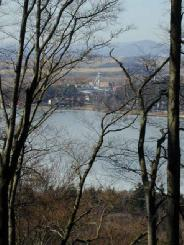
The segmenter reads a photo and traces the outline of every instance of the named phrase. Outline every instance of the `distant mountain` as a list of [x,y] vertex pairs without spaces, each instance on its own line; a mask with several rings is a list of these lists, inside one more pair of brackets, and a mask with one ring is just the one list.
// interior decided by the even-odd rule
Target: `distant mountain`
[[[131,57],[146,56],[150,55],[151,56],[163,56],[163,57],[168,55],[169,49],[167,45],[165,44],[158,43],[150,40],[141,40],[141,41],[126,43],[119,43],[112,45],[112,48],[114,48],[114,54],[119,57]],[[101,53],[102,51],[102,55],[109,55],[109,49],[111,48],[105,48],[100,51]]]
[[[102,48],[92,52],[98,56],[109,56],[109,53],[112,48],[114,48],[114,55],[117,57],[132,57],[149,56],[147,55],[154,56],[159,56],[163,57],[168,56],[169,50],[169,49],[168,45],[155,42],[151,40],[139,40],[141,41],[129,42],[125,42],[113,44],[109,47]],[[0,60],[2,60],[6,59],[6,56],[11,57],[9,56],[14,57],[16,53],[15,51],[16,49],[16,43],[5,43],[5,42],[1,44],[0,53]],[[74,49],[76,53],[76,48],[74,44]],[[82,51],[82,47],[80,47],[79,50],[81,49]]]

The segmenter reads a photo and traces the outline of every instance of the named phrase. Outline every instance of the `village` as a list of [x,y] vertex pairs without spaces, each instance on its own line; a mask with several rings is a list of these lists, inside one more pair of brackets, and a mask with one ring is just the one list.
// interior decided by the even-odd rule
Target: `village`
[[[98,72],[95,79],[86,83],[78,81],[77,83],[73,82],[70,82],[63,84],[58,85],[50,90],[48,92],[43,100],[43,104],[51,106],[57,104],[58,108],[71,109],[69,108],[83,109],[88,108],[86,109],[102,110],[105,108],[114,109],[122,105],[131,94],[127,79],[123,76],[122,80],[118,80],[114,81],[103,78],[102,73]],[[154,106],[152,110],[155,111],[165,111],[167,107],[166,101],[164,98]],[[151,88],[151,92],[153,95],[153,88]],[[150,95],[148,92],[148,98]],[[155,85],[155,90],[157,89]]]

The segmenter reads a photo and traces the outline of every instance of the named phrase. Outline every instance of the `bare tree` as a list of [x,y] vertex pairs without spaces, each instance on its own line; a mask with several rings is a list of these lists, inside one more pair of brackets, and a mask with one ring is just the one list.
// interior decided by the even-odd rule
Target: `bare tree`
[[[127,128],[132,124],[133,124],[134,120],[130,121],[128,125],[124,125],[122,128],[118,128],[117,125],[118,122],[129,113],[130,109],[125,109],[127,105],[133,106],[134,102],[135,101],[131,99],[130,101],[113,111],[107,112],[103,117],[101,121],[100,130],[100,131],[97,143],[93,146],[93,150],[88,160],[83,163],[80,163],[80,166],[77,167],[77,171],[79,175],[79,182],[77,195],[75,201],[74,207],[71,213],[71,215],[68,221],[68,223],[65,229],[61,244],[63,245],[67,244],[68,241],[72,230],[75,225],[75,224],[80,218],[81,217],[77,218],[77,213],[79,209],[85,183],[90,171],[97,159],[100,154],[100,152],[103,148],[104,139],[110,134],[114,132],[121,131],[122,131]],[[96,238],[91,241],[98,239]]]
[[[117,63],[122,69],[127,78],[130,87],[137,102],[137,108],[139,116],[140,124],[138,140],[138,156],[140,172],[141,177],[144,188],[146,207],[148,222],[147,232],[148,242],[149,245],[153,245],[157,243],[157,237],[156,233],[157,227],[157,210],[159,205],[156,201],[156,184],[159,165],[162,151],[162,147],[167,135],[167,132],[161,131],[161,138],[157,139],[156,152],[155,156],[150,162],[150,168],[148,164],[147,164],[145,148],[145,144],[146,130],[148,122],[148,114],[156,103],[159,102],[162,97],[167,95],[167,90],[163,89],[159,90],[158,93],[152,96],[149,90],[154,85],[154,78],[163,68],[168,62],[170,58],[168,58],[160,65],[149,72],[150,74],[146,76],[142,79],[140,78],[138,83],[129,73],[129,72],[122,63],[113,56],[111,51],[110,55]],[[149,67],[148,62],[146,67]]]
[[[101,32],[105,25],[105,21],[113,17],[119,0],[114,0],[94,2],[83,0],[78,1],[70,0],[63,1],[57,0],[53,1],[49,0],[23,0],[17,1],[17,5],[21,11],[21,22],[19,28],[19,34],[12,38],[18,39],[18,50],[13,52],[16,54],[16,60],[12,55],[9,60],[9,65],[12,64],[13,77],[6,79],[2,76],[0,82],[0,90],[4,123],[2,127],[1,136],[0,171],[0,244],[8,244],[8,191],[10,183],[12,182],[17,170],[26,141],[30,133],[42,123],[55,109],[55,107],[50,109],[37,118],[38,109],[42,101],[44,95],[48,88],[58,81],[71,70],[90,53],[92,49],[101,47],[108,43],[112,36],[107,42],[99,38],[95,38],[96,32]],[[84,41],[82,48],[75,48],[82,39]],[[5,26],[1,31],[5,34],[9,34]],[[10,95],[7,99],[6,94],[7,84]],[[18,107],[20,103],[22,107],[20,111]],[[37,121],[34,120],[36,115]],[[4,52],[9,52],[5,49]]]
[[[81,201],[82,201],[85,183],[90,173],[91,169],[94,165],[99,156],[100,152],[103,151],[103,144],[106,137],[107,139],[110,134],[118,130],[118,132],[127,128],[132,124],[133,124],[134,120],[125,125],[120,129],[116,124],[124,118],[128,113],[130,109],[127,110],[125,109],[129,102],[116,110],[104,114],[102,119],[100,123],[100,129],[98,133],[98,137],[95,141],[95,144],[91,144],[91,147],[88,146],[89,154],[85,151],[80,152],[80,141],[77,142],[77,146],[75,144],[70,138],[68,142],[65,139],[66,145],[62,145],[63,149],[59,149],[61,154],[65,153],[67,155],[69,154],[69,171],[68,179],[71,180],[73,179],[76,193],[76,196],[74,201],[74,205],[68,214],[69,218],[67,224],[60,225],[56,218],[50,225],[47,223],[40,224],[39,228],[37,227],[41,234],[45,234],[45,232],[50,232],[48,236],[50,239],[54,239],[55,235],[60,239],[62,244],[66,244],[74,239],[73,243],[81,241],[82,242],[82,238],[78,235],[76,239],[72,237],[73,232],[79,223],[83,219],[91,212],[91,208],[86,210],[81,213]],[[97,226],[96,236],[87,239],[86,242],[90,243],[98,239],[101,228],[102,221],[103,211],[100,220],[99,224]],[[134,105],[134,100],[130,100],[129,103],[130,108]],[[23,172],[25,171],[26,165],[23,168]],[[31,153],[35,155],[35,152]],[[30,239],[28,237],[27,241]],[[84,148],[83,143],[82,146]],[[75,145],[77,148],[75,149]]]
[[181,15],[182,1],[180,0],[172,0],[171,3],[170,38],[170,62],[169,73],[170,77],[168,87],[168,155],[167,178],[168,206],[168,244],[179,244],[179,222],[180,188],[180,148],[179,125],[179,110],[180,102],[179,104],[180,82],[180,73],[181,51],[181,25],[182,13]]

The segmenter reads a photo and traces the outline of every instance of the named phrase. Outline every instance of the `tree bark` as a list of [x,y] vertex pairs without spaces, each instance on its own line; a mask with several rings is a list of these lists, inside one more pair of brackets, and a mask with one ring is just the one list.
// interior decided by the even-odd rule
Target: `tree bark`
[[1,166],[0,173],[0,235],[0,245],[8,245],[8,184],[5,178],[4,177],[2,168]]
[[9,245],[15,245],[16,243],[16,227],[15,210],[15,200],[17,188],[18,180],[19,179],[17,175],[15,175],[12,180],[9,186],[9,193],[8,197],[9,201],[8,212],[9,219],[8,220],[9,224],[8,225],[8,235]]
[[[151,186],[151,184],[148,177],[148,172],[146,166],[145,157],[144,146],[146,131],[147,119],[147,115],[146,113],[142,111],[141,117],[140,128],[139,136],[138,149],[139,162],[140,168],[142,172],[142,180],[144,188],[145,195],[146,207],[148,223],[148,235],[147,237],[148,241],[148,245],[156,245],[156,240],[157,242],[156,235],[156,219],[155,200],[155,193],[154,186]],[[143,108],[143,100],[141,100],[142,104],[141,108]]]
[[171,20],[170,43],[170,77],[168,91],[168,155],[167,178],[168,206],[168,245],[179,245],[179,213],[180,191],[180,151],[179,128],[179,102],[180,80],[180,71],[181,53],[180,55],[181,47],[181,6],[182,0],[171,0]]
[[148,245],[155,245],[157,244],[156,231],[156,216],[155,203],[155,199],[154,194],[150,193],[150,191],[149,191],[145,194],[146,198],[146,204],[148,223]]

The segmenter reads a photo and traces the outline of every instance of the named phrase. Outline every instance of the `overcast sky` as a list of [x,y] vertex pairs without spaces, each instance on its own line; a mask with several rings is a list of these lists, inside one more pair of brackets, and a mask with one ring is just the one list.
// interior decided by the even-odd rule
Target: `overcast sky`
[[163,29],[164,28],[168,27],[169,19],[169,14],[170,0],[121,0],[124,11],[122,12],[120,17],[122,24],[132,24],[136,26],[136,30],[132,30],[124,34],[119,37],[119,41],[126,41],[124,42],[143,40],[151,40],[155,41],[162,42],[167,39],[166,34]]

